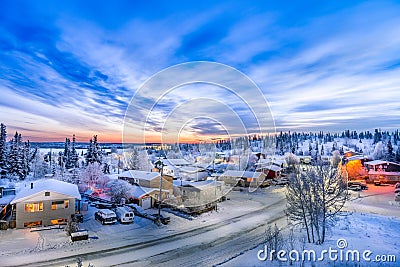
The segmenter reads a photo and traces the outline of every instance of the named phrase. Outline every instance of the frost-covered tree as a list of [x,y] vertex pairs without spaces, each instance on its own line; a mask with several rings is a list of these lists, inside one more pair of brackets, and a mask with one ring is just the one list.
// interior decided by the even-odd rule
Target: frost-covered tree
[[135,170],[139,170],[139,164],[140,166],[139,157],[139,152],[137,148],[133,148],[128,154],[126,158],[126,164],[129,169]]
[[97,162],[97,163],[102,164],[102,150],[98,142],[98,138],[97,135],[94,135],[92,140],[91,138],[89,142],[89,147],[88,147],[85,159],[86,159],[86,165]]
[[71,146],[70,139],[66,137],[64,147],[64,151],[62,157],[62,161],[66,169],[70,169],[72,167],[71,160]]
[[315,166],[310,166],[291,174],[289,178],[289,184],[287,188],[287,215],[290,220],[296,223],[300,223],[305,228],[308,238],[308,242],[320,244],[324,243],[327,229],[334,221],[334,219],[343,207],[346,200],[347,193],[346,188],[346,180],[339,168],[325,163],[319,163]]
[[108,183],[108,187],[110,188],[109,194],[113,200],[117,203],[121,203],[122,198],[126,199],[126,200],[130,198],[133,189],[132,185],[128,182],[123,180],[115,179],[117,180],[112,180]]
[[385,156],[385,147],[382,141],[378,141],[380,142],[376,143],[373,154],[373,159],[375,160],[379,160],[384,158]]
[[285,156],[285,160],[288,166],[288,172],[292,172],[296,170],[296,167],[300,162],[298,157],[292,153],[286,153]]
[[332,152],[332,156],[331,161],[332,166],[333,166],[337,167],[341,161],[340,152],[336,150]]
[[0,128],[1,128],[0,139],[0,170],[1,178],[5,178],[7,174],[7,168],[8,170],[7,161],[8,149],[6,141],[6,127],[2,122]]
[[94,162],[87,165],[85,169],[81,172],[80,177],[81,182],[85,183],[87,184],[89,188],[95,188],[100,179],[104,178],[104,174],[101,166],[98,162]]
[[11,141],[9,159],[8,157],[9,174],[15,177],[19,177],[20,179],[24,179],[26,176],[26,171],[24,161],[24,156],[25,150],[23,145],[22,140],[21,134],[18,134],[18,132],[16,132],[13,139]]
[[386,160],[391,161],[393,161],[395,156],[394,151],[393,153],[393,148],[390,138],[387,143],[387,149],[385,155]]
[[395,157],[395,161],[399,163],[400,163],[400,146],[399,146],[396,151]]
[[71,167],[76,168],[80,167],[79,166],[79,156],[76,149],[76,138],[74,133],[73,136],[71,146],[70,161]]

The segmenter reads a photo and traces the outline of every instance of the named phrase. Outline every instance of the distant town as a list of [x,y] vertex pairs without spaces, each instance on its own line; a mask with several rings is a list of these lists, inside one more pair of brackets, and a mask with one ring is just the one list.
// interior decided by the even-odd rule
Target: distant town
[[[275,245],[275,250],[284,247],[286,238],[292,238],[293,246],[321,245],[332,239],[334,226],[343,223],[341,216],[351,221],[353,212],[363,211],[367,213],[386,215],[400,213],[400,136],[398,130],[390,132],[379,130],[359,132],[347,130],[341,133],[309,133],[283,132],[268,136],[247,136],[204,144],[101,144],[100,137],[96,135],[87,143],[77,143],[75,136],[67,137],[61,148],[60,143],[31,143],[17,132],[8,138],[6,125],[1,124],[0,161],[1,174],[0,187],[0,234],[3,241],[1,251],[9,260],[5,266],[12,265],[16,257],[22,253],[47,253],[45,258],[37,257],[25,257],[15,265],[39,265],[69,264],[86,259],[93,263],[97,261],[113,263],[114,258],[104,258],[99,254],[110,245],[116,253],[128,253],[119,247],[138,247],[138,241],[144,241],[156,245],[174,244],[172,233],[181,231],[184,237],[188,227],[200,237],[209,238],[211,229],[225,227],[222,222],[235,224],[235,218],[251,219],[262,222],[247,239],[255,248],[264,242]],[[123,260],[134,258],[140,262],[146,260],[137,253]],[[226,249],[228,243],[235,241],[233,237],[220,244]],[[240,235],[242,228],[227,235]],[[249,243],[245,245],[238,250],[248,251]],[[25,237],[14,241],[21,233]],[[59,251],[65,260],[59,261]],[[256,234],[267,229],[267,234]],[[363,218],[353,217],[359,223]],[[192,248],[185,253],[194,253]],[[238,260],[233,254],[231,260]],[[186,258],[182,257],[180,261],[185,262]],[[8,246],[9,241],[15,245]]]

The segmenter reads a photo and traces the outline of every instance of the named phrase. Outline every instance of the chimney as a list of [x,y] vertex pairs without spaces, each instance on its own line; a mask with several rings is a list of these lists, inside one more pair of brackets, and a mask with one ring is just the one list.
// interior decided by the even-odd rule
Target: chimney
[[31,184],[31,189],[33,189],[33,181]]

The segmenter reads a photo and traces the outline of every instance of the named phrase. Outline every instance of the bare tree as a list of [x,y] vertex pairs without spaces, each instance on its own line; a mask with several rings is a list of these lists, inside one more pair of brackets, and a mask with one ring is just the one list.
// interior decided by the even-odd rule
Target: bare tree
[[284,243],[284,239],[280,229],[278,228],[276,224],[275,223],[274,227],[268,226],[265,233],[265,242],[267,245],[270,251],[274,251],[276,253],[272,253],[272,260],[277,260],[277,252],[283,249]]
[[303,225],[307,233],[308,242],[321,244],[325,241],[326,229],[332,224],[333,220],[343,207],[346,200],[347,192],[346,181],[342,171],[328,163],[319,163],[314,166],[309,166],[302,170],[298,169],[297,172],[291,174],[289,180],[289,185],[287,188],[287,215],[290,220]]

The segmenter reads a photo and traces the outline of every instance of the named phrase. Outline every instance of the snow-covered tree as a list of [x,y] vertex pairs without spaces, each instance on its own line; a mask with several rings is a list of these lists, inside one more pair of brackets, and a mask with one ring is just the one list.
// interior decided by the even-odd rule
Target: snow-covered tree
[[398,163],[400,163],[400,146],[399,146],[396,151],[395,156],[395,161]]
[[6,126],[2,123],[1,122],[0,146],[0,170],[1,178],[5,178],[7,174],[7,170],[8,168],[7,163],[7,159],[8,149],[6,141]]
[[98,142],[98,140],[97,135],[94,135],[92,140],[91,138],[89,142],[89,147],[88,147],[85,159],[86,159],[86,165],[97,162],[97,163],[102,164],[102,150]]
[[116,180],[112,180],[108,183],[108,187],[110,188],[109,194],[111,197],[116,203],[120,203],[122,198],[128,199],[131,197],[131,193],[133,188],[131,184],[128,182],[123,180],[115,179]]
[[76,149],[76,138],[74,133],[73,135],[71,147],[70,159],[71,167],[76,168],[80,167],[79,166],[79,156]]
[[296,223],[301,223],[307,232],[308,242],[320,244],[324,243],[327,229],[331,224],[344,205],[347,196],[346,187],[346,182],[339,168],[325,163],[319,163],[315,166],[310,166],[303,170],[299,170],[291,174],[289,178],[289,184],[287,188],[287,215],[290,220]]
[[337,167],[341,161],[340,152],[336,150],[332,152],[332,156],[331,161],[332,166],[336,166]]
[[385,156],[385,147],[382,141],[379,141],[375,146],[373,154],[373,159],[375,160],[379,160],[384,158]]
[[104,174],[101,166],[98,162],[94,162],[87,165],[85,169],[81,172],[80,177],[81,182],[83,182],[87,184],[89,188],[95,188],[99,180],[103,178]]
[[140,165],[139,158],[139,152],[137,148],[133,148],[128,154],[126,158],[126,166],[130,169],[135,170],[139,170],[139,163]]
[[390,139],[389,139],[387,143],[387,149],[385,155],[386,160],[391,161],[393,161],[395,157],[395,155],[393,151],[394,150]]
[[8,157],[9,174],[15,177],[19,177],[20,179],[24,179],[26,176],[26,171],[24,161],[24,157],[25,151],[24,147],[22,143],[22,139],[21,135],[16,132],[13,139],[11,141],[9,159]]
[[298,157],[292,153],[286,153],[285,156],[285,160],[288,166],[288,171],[291,172],[295,170],[297,165],[301,162],[300,161]]

